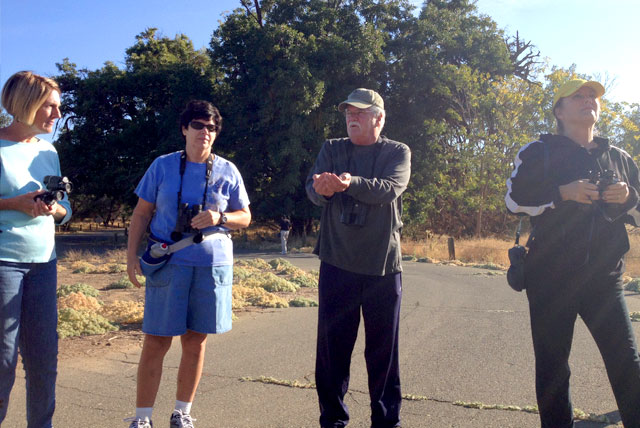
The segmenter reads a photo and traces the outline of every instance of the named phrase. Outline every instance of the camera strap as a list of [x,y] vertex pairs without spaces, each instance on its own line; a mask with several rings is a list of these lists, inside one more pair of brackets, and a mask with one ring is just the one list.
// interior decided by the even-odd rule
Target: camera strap
[[[207,160],[206,164],[205,181],[205,185],[203,195],[202,206],[204,210],[206,203],[206,198],[208,191],[209,180],[212,174],[213,166],[213,154],[210,154]],[[180,167],[179,171],[180,175],[180,185],[178,193],[178,210],[181,205],[182,199],[181,201],[182,195],[183,179],[184,173],[186,169],[186,151],[182,151],[180,157]]]
[[[173,244],[168,245],[166,254],[172,254],[180,250],[196,243],[194,240],[195,235],[191,235]],[[224,230],[211,230],[203,232],[203,240],[202,242],[208,238],[215,237],[219,239],[229,238],[229,233]]]
[[519,242],[522,225],[522,216],[519,221],[518,227],[517,227],[515,236],[515,245],[519,245]]

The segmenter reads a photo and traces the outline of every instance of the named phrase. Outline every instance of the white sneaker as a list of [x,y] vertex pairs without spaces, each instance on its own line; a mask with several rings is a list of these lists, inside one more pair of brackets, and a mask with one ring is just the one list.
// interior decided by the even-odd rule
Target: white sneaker
[[141,419],[138,417],[132,417],[124,419],[125,422],[131,422],[131,423],[128,428],[153,428],[153,423],[150,421],[145,420]]
[[188,414],[183,414],[181,410],[174,410],[171,416],[170,423],[170,428],[194,428],[193,421],[195,420]]

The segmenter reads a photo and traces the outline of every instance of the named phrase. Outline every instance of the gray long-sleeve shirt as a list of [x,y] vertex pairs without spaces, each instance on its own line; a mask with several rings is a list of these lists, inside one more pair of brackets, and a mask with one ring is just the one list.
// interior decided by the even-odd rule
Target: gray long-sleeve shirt
[[[367,146],[354,145],[348,138],[327,140],[323,145],[316,161],[306,181],[306,189],[309,199],[315,204],[323,207],[319,239],[314,252],[322,261],[342,269],[360,274],[381,276],[401,271],[400,230],[402,226],[402,206],[401,195],[406,189],[410,176],[410,149],[404,144],[381,137],[375,144]],[[331,171],[337,175],[348,171],[352,176],[349,188],[344,192],[335,194],[329,198],[317,194],[313,188],[313,175]]]

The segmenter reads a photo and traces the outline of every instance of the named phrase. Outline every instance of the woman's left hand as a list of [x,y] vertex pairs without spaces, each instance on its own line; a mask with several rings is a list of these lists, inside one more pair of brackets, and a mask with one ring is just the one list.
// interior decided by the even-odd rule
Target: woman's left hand
[[191,222],[191,227],[201,230],[208,227],[217,225],[219,223],[221,215],[218,211],[207,210],[203,211],[194,217]]
[[50,216],[54,215],[57,211],[58,207],[55,201],[50,205],[45,204],[41,199],[36,199],[33,205],[33,217],[42,216]]
[[624,204],[627,200],[629,196],[629,189],[627,183],[619,182],[614,184],[610,185],[602,192],[602,196],[601,198],[603,202],[607,203]]

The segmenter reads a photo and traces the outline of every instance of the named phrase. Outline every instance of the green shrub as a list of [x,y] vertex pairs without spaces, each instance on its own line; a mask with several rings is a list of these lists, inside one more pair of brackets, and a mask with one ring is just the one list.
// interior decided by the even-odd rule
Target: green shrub
[[126,264],[120,263],[111,263],[106,265],[107,272],[110,273],[122,273],[127,271],[127,267]]
[[63,285],[58,288],[57,293],[58,298],[66,296],[72,293],[81,293],[86,296],[93,297],[99,297],[99,291],[91,285],[84,283],[77,283],[70,285]]
[[127,276],[124,276],[117,281],[109,284],[106,288],[107,290],[114,289],[126,289],[133,288],[134,286],[128,278]]
[[233,302],[232,304],[234,309],[238,309],[248,305],[273,308],[287,308],[288,304],[286,300],[259,287],[251,287],[239,285],[233,287]]
[[75,336],[98,334],[102,334],[111,331],[115,331],[119,329],[102,316],[94,312],[83,310],[77,310],[69,308],[64,308],[59,311],[58,316],[58,334],[60,338]]
[[235,262],[236,266],[247,267],[264,271],[268,271],[272,269],[269,263],[262,259],[258,258],[252,259],[240,259]]
[[315,278],[310,275],[303,272],[299,272],[290,277],[289,281],[301,287],[316,288],[318,287],[318,282]]
[[257,273],[253,270],[249,268],[241,266],[234,266],[233,269],[233,283],[239,283],[256,274]]
[[280,277],[279,277],[271,272],[267,272],[259,275],[253,275],[240,283],[240,285],[251,287],[258,287],[270,292],[294,292],[298,290],[299,286]]
[[504,268],[498,265],[489,262],[489,263],[478,264],[473,266],[473,267],[485,269],[490,270],[504,270]]
[[628,291],[639,292],[640,292],[640,278],[634,278],[634,279],[627,283],[624,288]]
[[76,261],[71,264],[71,268],[73,269],[72,273],[92,273],[96,271],[96,267],[92,264],[84,261]]
[[287,260],[282,258],[276,258],[269,261],[269,265],[279,274],[287,274],[285,275],[300,273],[300,269],[296,267]]
[[298,297],[289,301],[289,306],[292,307],[317,307],[318,303],[314,300],[302,297]]

